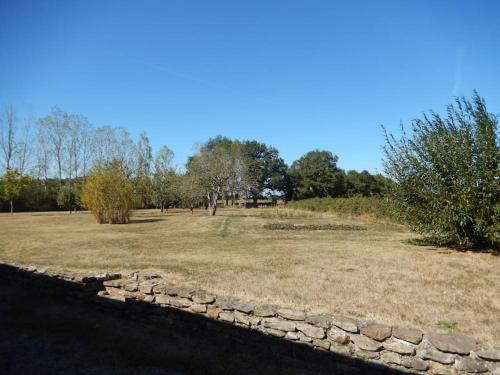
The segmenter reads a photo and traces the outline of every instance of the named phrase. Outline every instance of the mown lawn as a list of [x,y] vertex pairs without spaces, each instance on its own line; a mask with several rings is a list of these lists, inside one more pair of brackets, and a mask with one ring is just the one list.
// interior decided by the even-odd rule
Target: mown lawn
[[[89,213],[38,213],[0,214],[0,260],[38,266],[93,270],[152,269],[168,271],[172,281],[205,289],[223,295],[322,312],[347,314],[390,324],[411,325],[427,330],[449,327],[480,339],[483,344],[500,345],[500,257],[484,253],[459,252],[454,250],[413,245],[408,240],[416,237],[401,226],[365,220],[344,220],[330,215],[271,208],[267,209],[222,209],[212,218],[204,211],[169,210],[165,215],[153,210],[135,211],[131,225],[97,225]],[[341,228],[336,230],[270,230],[263,226],[271,223],[310,224],[322,224],[319,228]],[[359,226],[365,230],[350,230]],[[341,226],[324,224],[346,224]]]

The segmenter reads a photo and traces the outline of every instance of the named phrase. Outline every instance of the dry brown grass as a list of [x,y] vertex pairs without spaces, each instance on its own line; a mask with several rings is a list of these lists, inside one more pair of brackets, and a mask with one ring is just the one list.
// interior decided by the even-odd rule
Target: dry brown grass
[[[0,260],[51,267],[100,270],[141,269],[169,270],[173,279],[220,294],[275,303],[282,306],[294,306],[320,312],[351,314],[370,320],[395,324],[416,326],[428,331],[447,326],[475,337],[485,344],[500,344],[500,257],[489,254],[458,252],[453,250],[412,245],[407,241],[414,236],[399,226],[362,220],[339,220],[327,214],[312,214],[271,209],[221,209],[215,218],[196,210],[193,216],[187,211],[176,210],[162,214],[152,211],[136,211],[129,225],[97,225],[90,214],[55,213],[0,215]],[[366,231],[275,231],[263,229],[263,225],[272,222],[307,223],[345,223],[366,226]]]

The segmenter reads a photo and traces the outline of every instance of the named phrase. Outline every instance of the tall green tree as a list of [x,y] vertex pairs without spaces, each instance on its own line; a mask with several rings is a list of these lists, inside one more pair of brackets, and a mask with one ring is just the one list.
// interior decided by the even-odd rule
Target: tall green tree
[[283,197],[287,196],[289,186],[288,171],[288,167],[282,158],[280,157],[277,149],[260,142],[254,141],[244,141],[241,146],[246,165],[246,169],[244,179],[246,193],[256,202],[260,196],[269,195],[279,195]]
[[10,211],[12,216],[14,209],[14,201],[20,197],[22,190],[28,186],[31,180],[30,176],[24,176],[17,170],[7,170],[4,176],[0,180],[0,198],[10,203]]
[[471,248],[482,245],[498,245],[500,241],[500,155],[498,137],[498,122],[496,117],[488,112],[484,100],[475,92],[471,101],[459,97],[449,106],[445,117],[433,112],[413,121],[411,134],[407,134],[403,127],[401,139],[397,139],[386,132],[385,161],[385,171],[395,182],[392,194],[394,198],[396,213],[417,232],[433,236],[441,241]]
[[316,197],[334,197],[344,195],[344,172],[337,167],[338,157],[329,151],[314,150],[307,153],[293,163],[290,169],[290,174],[294,181],[294,198],[301,199]]

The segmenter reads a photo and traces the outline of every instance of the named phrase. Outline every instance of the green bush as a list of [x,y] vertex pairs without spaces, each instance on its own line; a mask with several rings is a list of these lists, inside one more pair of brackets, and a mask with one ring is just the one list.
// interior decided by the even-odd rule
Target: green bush
[[395,213],[414,230],[436,239],[441,243],[471,248],[486,246],[498,247],[499,239],[500,161],[500,152],[497,135],[497,120],[495,116],[488,113],[483,99],[476,92],[471,103],[464,98],[456,99],[455,105],[448,106],[447,116],[443,117],[435,113],[413,121],[411,136],[404,132],[400,140],[386,134],[386,152],[385,171],[395,182],[391,192],[395,205]]
[[66,209],[71,213],[75,209],[77,208],[78,202],[78,194],[77,190],[71,187],[67,186],[60,187],[57,197],[57,203],[59,207]]

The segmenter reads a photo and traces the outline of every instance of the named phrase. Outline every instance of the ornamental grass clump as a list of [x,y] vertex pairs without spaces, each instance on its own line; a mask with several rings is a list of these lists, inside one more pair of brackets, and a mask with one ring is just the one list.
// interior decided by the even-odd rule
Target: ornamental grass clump
[[113,224],[124,224],[129,222],[130,212],[134,205],[133,194],[133,186],[129,178],[127,169],[118,161],[114,161],[106,165],[96,167],[86,179],[83,188],[81,201],[85,208],[89,209],[100,224],[106,223]]

